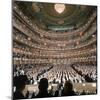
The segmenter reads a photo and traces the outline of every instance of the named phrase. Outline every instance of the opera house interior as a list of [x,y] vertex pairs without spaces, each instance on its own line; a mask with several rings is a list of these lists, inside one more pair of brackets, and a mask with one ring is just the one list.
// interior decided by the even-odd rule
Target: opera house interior
[[97,7],[95,6],[65,4],[59,3],[52,3],[32,2],[14,1],[13,4],[12,24],[13,30],[12,36],[13,40],[13,46],[12,50],[13,54],[12,61],[13,59],[13,91],[14,97],[15,99],[20,98],[18,99],[29,98],[55,97],[65,96],[84,95],[97,94]]

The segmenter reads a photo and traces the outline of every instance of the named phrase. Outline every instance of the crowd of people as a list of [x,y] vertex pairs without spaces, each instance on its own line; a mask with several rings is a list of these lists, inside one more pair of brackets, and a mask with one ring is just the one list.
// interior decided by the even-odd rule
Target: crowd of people
[[[78,67],[74,65],[74,66],[65,65],[59,66],[61,65],[56,66],[52,66],[48,65],[43,66],[37,65],[39,66],[34,65],[36,66],[32,65],[20,65],[20,68],[19,66],[15,66],[16,68],[14,70],[14,76],[25,75],[27,75],[29,81],[27,82],[30,84],[37,84],[40,80],[42,78],[47,78],[49,83],[63,83],[63,86],[67,80],[69,80],[73,83],[77,83],[92,82],[96,82],[97,79],[96,66],[78,66]],[[91,80],[91,81],[89,80],[90,78]],[[26,66],[28,67],[25,67]]]
[[[30,98],[36,98],[51,97],[66,96],[71,96],[78,95],[74,92],[72,83],[70,81],[66,81],[64,86],[61,90],[61,88],[58,89],[60,90],[58,90],[53,94],[52,88],[49,92],[48,90],[49,82],[48,84],[48,79],[47,78],[43,78],[39,81],[38,86],[39,91],[36,95],[34,92],[32,93]],[[16,88],[16,89],[13,96],[14,99],[25,99],[29,98],[30,94],[29,91],[26,91],[26,93],[23,93],[24,90],[27,83],[27,76],[25,75],[21,75],[14,78],[14,84]]]
[[96,72],[97,69],[95,65],[90,66],[84,65],[86,66],[82,65],[77,65],[79,66],[72,66],[73,69],[79,74],[84,77],[87,82],[96,82],[97,78],[97,70]]
[[41,75],[40,79],[44,77],[46,77],[47,78],[49,82],[54,83],[63,83],[64,84],[66,80],[69,80],[73,83],[80,83],[84,81],[86,81],[78,74],[69,66],[65,66],[61,65],[63,66],[56,66],[52,68],[52,69],[45,73],[46,74]]
[[[68,51],[68,52],[67,54],[64,50],[63,52],[59,51],[60,52],[47,51],[39,50],[41,51],[33,49],[27,46],[19,44],[15,42],[14,43],[13,53],[14,52],[13,54],[14,58],[18,58],[16,57],[21,58],[30,58],[30,59],[34,58],[34,56],[40,57],[44,56],[42,57],[50,57],[48,56],[53,57],[60,57],[62,55],[64,57],[72,57],[72,59],[74,55],[75,56],[78,58],[79,55],[79,58],[82,54],[84,58],[84,55],[86,58],[86,55],[88,59],[88,54],[90,56],[95,55],[96,50],[97,49],[92,47],[90,48],[85,48],[82,50],[78,49],[80,50],[74,51],[75,50]],[[72,53],[73,51],[73,55]],[[35,53],[32,53],[33,52]]]
[[[93,22],[94,17],[97,17],[95,16],[96,14],[93,14],[93,18],[91,18],[91,20],[89,22],[87,22],[86,26],[81,27],[84,29],[84,27],[87,29],[88,26],[92,26],[89,28],[89,30],[86,31],[86,32],[83,32],[86,35],[82,36],[82,38],[80,36],[81,33],[82,33],[82,31],[81,31],[81,33],[80,33],[80,31],[75,33],[75,34],[78,34],[79,35],[79,38],[78,39],[76,39],[77,38],[77,35],[75,39],[73,39],[74,36],[74,34],[72,34],[72,36],[69,36],[69,38],[68,38],[68,34],[66,35],[67,36],[67,38],[65,39],[65,42],[63,38],[65,38],[65,36],[62,37],[63,34],[61,34],[61,36],[59,36],[58,33],[56,37],[59,38],[59,37],[61,38],[62,37],[62,39],[63,41],[59,41],[61,43],[59,44],[60,46],[58,46],[58,41],[55,41],[56,39],[53,40],[54,37],[55,37],[55,35],[54,35],[55,33],[52,34],[52,35],[54,35],[54,36],[52,36],[52,38],[50,40],[49,39],[43,38],[41,39],[41,35],[42,35],[47,32],[41,32],[43,30],[39,31],[39,29],[35,30],[35,28],[33,30],[37,32],[34,32],[32,30],[29,29],[29,27],[27,27],[27,25],[24,24],[23,21],[20,21],[15,15],[13,19],[14,19],[13,25],[14,24],[14,27],[16,27],[19,30],[19,32],[17,32],[17,33],[19,33],[21,32],[24,33],[24,35],[21,34],[18,34],[16,35],[16,32],[14,32],[14,37],[15,39],[19,39],[21,42],[24,42],[25,44],[30,45],[30,46],[35,47],[36,46],[36,47],[40,47],[40,48],[46,48],[47,45],[47,48],[51,49],[56,50],[56,49],[62,49],[60,47],[66,47],[67,50],[69,48],[69,49],[72,49],[72,48],[79,48],[79,47],[87,45],[87,43],[89,44],[90,42],[95,40],[95,38],[94,39],[91,38],[91,39],[86,39],[89,37],[96,31],[96,22],[95,21]],[[27,19],[27,17],[23,16],[22,12],[20,16],[22,17],[22,19],[27,21],[27,24],[29,24],[29,22],[31,22],[31,21],[27,21],[27,20],[29,20],[29,19]],[[31,40],[28,40],[28,38],[27,37],[25,37],[25,33],[27,36],[31,37]],[[43,34],[41,34],[40,36],[39,35],[37,36],[37,34],[43,33]],[[91,22],[93,22],[92,25],[90,25]],[[74,33],[72,30],[72,33]],[[34,40],[34,42],[31,41]],[[34,26],[34,24],[32,24]],[[70,37],[72,37],[72,39]],[[37,42],[36,44],[35,42]],[[38,45],[38,43],[40,44]],[[46,46],[45,46],[46,43]],[[15,29],[14,30],[15,31]],[[51,35],[51,33],[50,34]],[[68,40],[66,41],[66,40]],[[89,41],[89,40],[91,40]],[[33,44],[35,44],[33,45]],[[79,44],[77,45],[77,44]],[[17,10],[17,9],[16,9]],[[82,30],[82,29],[81,29]],[[37,30],[38,30],[38,31]],[[71,34],[71,33],[70,33]],[[68,39],[67,38],[68,38]],[[63,45],[64,44],[64,45]],[[51,46],[50,46],[51,45]]]
[[[81,94],[75,92],[73,88],[73,84],[89,82],[87,83],[95,82],[96,84],[97,78],[96,65],[91,65],[90,62],[96,62],[96,19],[96,11],[92,12],[91,16],[90,17],[86,23],[80,27],[77,28],[73,30],[63,32],[59,32],[40,29],[38,28],[36,24],[34,19],[34,21],[26,16],[18,7],[15,3],[14,7],[13,24],[13,41],[14,39],[13,46],[13,59],[14,63],[13,67],[14,71],[13,79],[14,91],[13,98],[16,99],[21,99],[49,97],[70,96],[80,95]],[[27,89],[27,85],[38,85],[38,90],[39,91],[30,93],[31,92]],[[90,65],[84,65],[86,64],[81,65],[71,64],[67,64],[68,61],[68,63],[83,62],[89,62]],[[54,92],[53,86],[49,87],[49,84],[57,84],[57,88]],[[83,95],[87,94],[83,89],[82,95]],[[41,65],[44,64],[45,62],[45,65]]]
[[[89,82],[87,83],[96,82],[96,66],[87,66],[75,65],[73,64],[69,66],[70,65],[65,65],[59,66],[61,65],[53,66],[48,64],[46,65],[39,65],[27,64],[25,65],[14,65],[14,84],[14,88],[15,88],[13,97],[16,99],[33,98],[51,97],[68,96],[81,95],[85,95],[88,93],[83,90],[83,92],[81,93],[77,93],[79,92],[74,91],[73,84],[78,83],[82,83]],[[27,87],[29,85],[38,86],[38,90],[34,91],[34,90],[30,92]],[[54,89],[53,84],[56,84],[57,86],[55,90]],[[88,78],[86,77],[87,75],[88,72]],[[94,93],[89,93],[92,94]],[[91,82],[90,80],[91,78]]]
[[[66,49],[70,48],[68,49],[74,48],[78,48],[82,46],[87,45],[87,43],[91,43],[90,42],[95,40],[95,36],[93,39],[91,36],[95,31],[96,30],[96,26],[94,23],[90,30],[86,32],[86,33],[82,38],[69,40],[66,41],[56,41],[50,40],[43,38],[44,39],[38,38],[40,37],[35,35],[31,36],[27,34],[32,32],[28,32],[29,29],[25,28],[19,29],[21,30],[16,32],[14,29],[15,33],[14,31],[14,39],[16,39],[20,40],[20,41],[25,43],[27,45],[34,47],[34,46],[44,48],[45,47],[45,43],[46,45],[49,49],[60,49],[60,47],[66,47]],[[21,28],[23,26],[21,22],[20,21],[20,25],[17,23],[18,24],[18,28],[21,24]],[[28,40],[28,37],[32,37],[32,39]],[[90,37],[91,37],[91,39],[86,39]],[[23,35],[21,32],[21,31],[24,33]],[[28,36],[25,36],[26,33]],[[17,20],[19,23],[18,19]],[[59,46],[58,43],[58,42],[59,42]],[[39,46],[38,44],[39,42]]]
[[[47,78],[41,78],[39,82],[38,83],[38,91],[37,93],[28,91],[28,89],[26,89],[27,82],[28,78],[27,75],[22,75],[14,77],[14,84],[15,90],[13,94],[13,96],[14,100],[17,99],[23,99],[38,98],[53,97],[68,96],[74,96],[81,95],[85,95],[90,94],[88,93],[83,90],[83,92],[79,93],[75,91],[74,90],[72,82],[69,80],[65,82],[64,87],[62,84],[58,84],[58,87],[56,91],[53,90],[53,87],[50,87],[52,88],[48,90],[49,86],[49,83]],[[95,94],[96,93],[89,93],[91,94]]]

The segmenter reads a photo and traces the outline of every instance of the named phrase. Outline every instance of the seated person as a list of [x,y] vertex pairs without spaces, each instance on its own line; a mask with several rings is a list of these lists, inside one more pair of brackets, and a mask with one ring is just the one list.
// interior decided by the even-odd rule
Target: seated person
[[22,75],[14,77],[14,85],[16,88],[16,90],[13,96],[14,99],[25,99],[26,97],[22,94],[24,93],[22,93],[25,88],[25,87],[27,80],[27,76],[25,75]]
[[46,78],[42,78],[39,83],[38,89],[39,87],[39,92],[36,97],[39,98],[46,97],[50,97],[51,96],[48,92],[48,80]]
[[73,90],[73,86],[71,82],[70,81],[66,81],[64,87],[64,89],[62,91],[62,96],[72,96],[76,95],[74,91]]

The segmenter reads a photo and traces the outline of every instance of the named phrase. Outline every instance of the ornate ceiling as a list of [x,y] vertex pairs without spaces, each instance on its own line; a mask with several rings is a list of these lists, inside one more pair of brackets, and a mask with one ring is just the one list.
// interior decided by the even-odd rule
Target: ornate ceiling
[[30,16],[31,14],[31,18],[36,20],[37,24],[40,28],[48,30],[48,29],[53,30],[62,30],[66,31],[65,30],[77,28],[84,24],[88,19],[88,18],[95,7],[91,6],[93,7],[89,6],[77,5],[61,4],[47,3],[35,3],[37,2],[33,3],[30,2],[26,3],[23,2],[19,3],[20,7],[27,16]]
[[65,4],[55,4],[54,7],[54,11],[55,9],[57,13],[60,14],[64,12],[66,7]]

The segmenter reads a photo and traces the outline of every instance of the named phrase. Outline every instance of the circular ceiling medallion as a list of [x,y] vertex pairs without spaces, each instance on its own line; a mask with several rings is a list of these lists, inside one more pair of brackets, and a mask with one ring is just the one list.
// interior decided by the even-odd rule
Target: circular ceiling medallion
[[55,3],[54,8],[56,11],[56,12],[60,14],[64,12],[65,8],[65,4],[56,4]]

